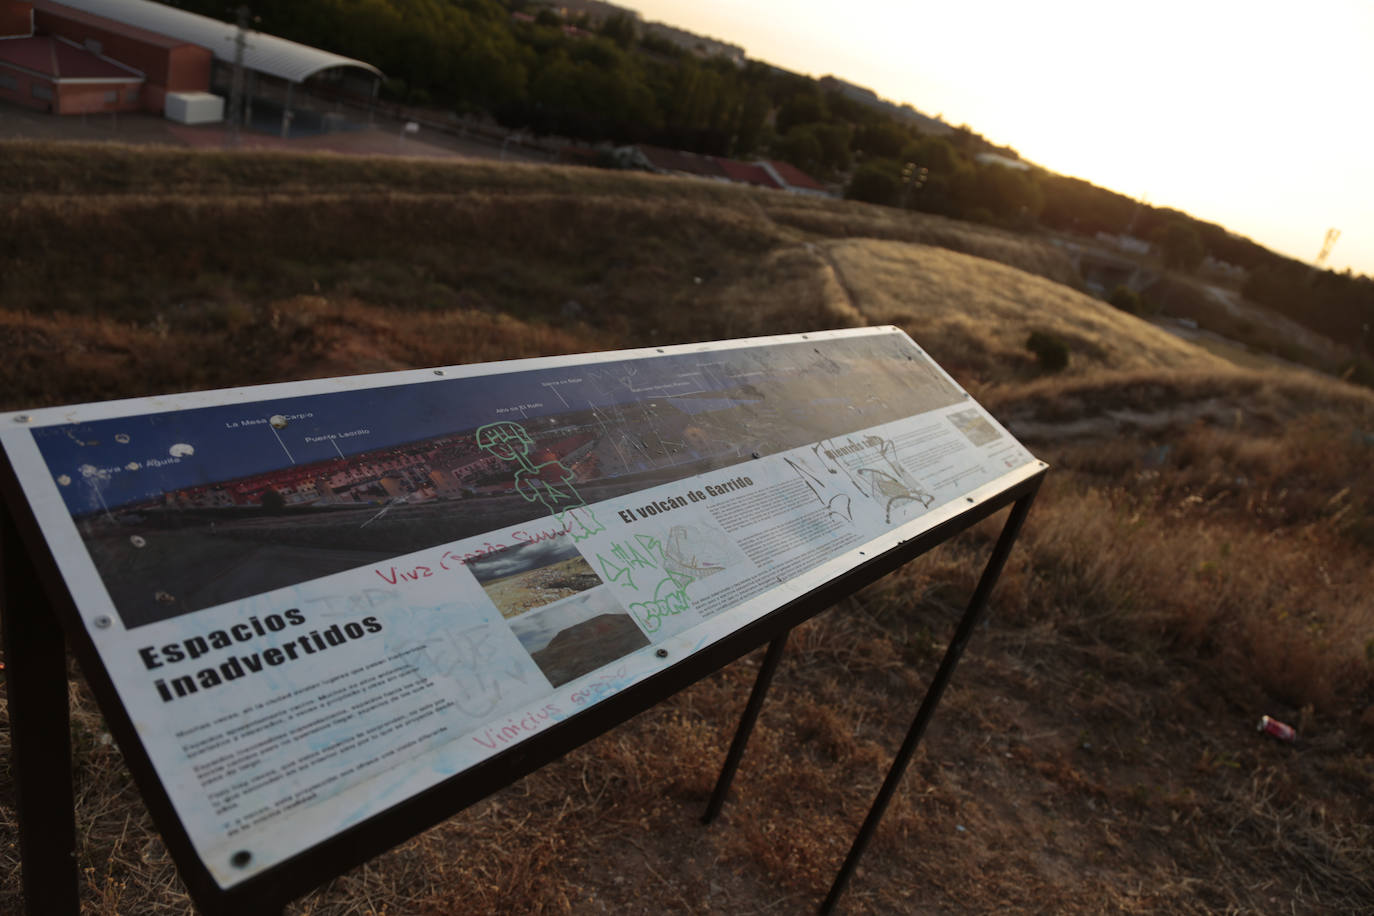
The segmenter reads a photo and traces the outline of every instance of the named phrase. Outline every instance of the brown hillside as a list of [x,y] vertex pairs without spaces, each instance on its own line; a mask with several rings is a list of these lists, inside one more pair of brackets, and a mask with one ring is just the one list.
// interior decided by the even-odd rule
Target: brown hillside
[[[1305,373],[1244,371],[1074,290],[1072,266],[1043,240],[853,203],[804,199],[717,184],[575,169],[0,143],[0,403],[10,408],[320,376],[874,323],[901,325],[1054,468],[966,658],[842,905],[843,913],[1045,912],[1374,913],[1374,393]],[[759,659],[739,663],[291,906],[290,914],[626,913],[810,913],[832,878],[926,686],[997,530],[995,519],[795,631],[720,823],[698,822]],[[82,681],[72,675],[83,911],[94,915],[188,913],[189,902]],[[0,913],[19,909],[11,770],[0,771]],[[1068,367],[1049,373],[1025,345],[1034,330],[1067,344]],[[1263,713],[1296,725],[1300,741],[1283,745],[1254,730]]]

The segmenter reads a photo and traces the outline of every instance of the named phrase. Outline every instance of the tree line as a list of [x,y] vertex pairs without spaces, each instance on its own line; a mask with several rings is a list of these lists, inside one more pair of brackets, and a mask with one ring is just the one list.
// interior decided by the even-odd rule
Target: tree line
[[[381,92],[391,100],[492,117],[504,126],[595,142],[648,143],[705,154],[745,159],[767,157],[788,161],[854,199],[992,224],[1014,230],[1046,229],[1087,234],[1128,234],[1156,242],[1168,266],[1191,272],[1208,256],[1247,270],[1245,295],[1337,340],[1369,343],[1368,326],[1374,322],[1374,279],[1315,270],[1214,225],[1166,208],[1156,208],[1078,179],[986,160],[985,152],[1016,161],[1016,151],[998,147],[965,126],[939,136],[921,133],[916,117],[849,97],[836,85],[749,60],[742,65],[698,54],[645,31],[629,16],[566,21],[547,6],[515,0],[252,0],[257,29],[368,61],[388,75]],[[179,7],[226,20],[234,14],[221,0],[171,0]]]

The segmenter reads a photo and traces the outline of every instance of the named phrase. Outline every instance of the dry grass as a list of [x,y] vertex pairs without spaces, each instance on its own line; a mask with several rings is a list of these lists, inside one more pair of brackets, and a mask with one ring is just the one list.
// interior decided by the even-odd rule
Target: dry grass
[[[1243,344],[1229,347],[1244,354],[1272,354],[1296,363],[1321,367],[1327,371],[1349,363],[1350,355],[1346,348],[1283,315],[1263,309],[1245,300],[1237,293],[1230,293],[1233,302],[1226,303],[1227,292],[1190,277],[1167,274],[1140,292],[1152,308],[1162,308],[1175,317],[1192,319],[1208,330]],[[1202,345],[1226,347],[1227,341],[1215,340]]]
[[822,248],[868,323],[903,325],[952,373],[979,381],[1008,378],[1023,382],[1037,373],[1034,358],[1025,345],[1032,330],[1046,331],[1067,342],[1071,353],[1068,372],[1077,374],[1094,369],[1190,368],[1218,368],[1227,364],[1196,347],[1093,298],[1036,275],[942,248],[899,243],[850,240],[823,243]]
[[1245,372],[1136,372],[1041,380],[1020,387],[998,386],[984,398],[1021,439],[1051,448],[1061,462],[1103,484],[1135,489],[1158,501],[1188,499],[1210,513],[1266,531],[1291,530],[1308,539],[1339,538],[1350,548],[1374,547],[1374,475],[1370,475],[1370,430],[1374,428],[1374,398],[1367,390],[1303,373]]
[[0,386],[10,407],[37,406],[274,381],[289,378],[318,377],[599,349],[599,340],[584,328],[556,328],[496,313],[459,309],[405,315],[352,300],[330,300],[316,296],[299,296],[261,306],[204,304],[200,307],[153,314],[140,323],[66,313],[44,316],[0,311],[0,344],[11,357],[0,364]]
[[1298,374],[1141,372],[1044,381],[1017,390],[1004,386],[988,399],[1021,438],[1069,473],[1073,492],[1038,512],[1032,551],[1036,570],[1059,569],[1069,580],[1052,588],[1052,594],[1077,594],[1084,609],[1095,608],[1129,634],[1153,633],[1163,644],[1201,654],[1219,669],[1259,687],[1285,707],[1335,714],[1359,710],[1370,701],[1374,679],[1374,573],[1369,562],[1374,483],[1364,431],[1374,429],[1374,396],[1363,390]]
[[[1307,375],[1235,371],[1205,352],[1045,278],[1069,279],[1053,249],[1021,237],[854,204],[797,199],[705,183],[562,169],[9,144],[1,180],[0,402],[10,408],[285,379],[868,323],[901,324],[1055,468],[976,639],[844,903],[846,912],[1374,912],[1374,766],[1373,395]],[[788,913],[809,911],[824,892],[903,732],[997,530],[994,519],[795,632],[721,824],[697,824],[758,658],[729,667],[591,744],[292,905],[290,913],[317,916],[484,913]],[[82,682],[72,675],[83,910],[97,915],[186,913],[189,903]],[[0,751],[0,912],[19,908],[7,730]],[[1023,344],[1034,328],[1070,343],[1066,372],[1043,378]],[[1301,742],[1284,746],[1253,731],[1262,712],[1299,726]]]
[[1308,707],[1323,714],[1339,716],[1368,694],[1372,679],[1365,646],[1374,630],[1374,577],[1364,557],[1332,550],[1333,545],[1296,533],[1255,531],[1252,526],[1214,517],[1196,492],[1174,499],[1141,500],[1137,494],[1088,490],[1046,500],[1027,546],[1027,560],[1036,573],[1019,609],[1030,620],[1061,620],[1059,603],[1066,594],[1078,596],[1070,625],[1083,628],[1083,636],[1153,651],[1181,651],[1263,690],[1273,702],[1293,711]]
[[[357,295],[371,302],[430,308],[479,304],[516,313],[556,309],[569,298],[620,314],[640,314],[645,299],[668,290],[696,304],[714,282],[748,276],[763,253],[818,238],[872,237],[945,245],[1068,283],[1077,277],[1071,264],[1051,245],[1022,236],[853,202],[811,200],[722,183],[573,168],[269,153],[187,153],[168,149],[0,141],[8,167],[0,182],[0,232],[12,242],[0,255],[0,302],[12,310],[68,310],[121,314],[237,294],[259,303],[296,294]],[[533,260],[544,268],[533,276],[525,268]],[[652,311],[671,315],[675,302]],[[688,289],[699,278],[708,289]]]
[[[555,315],[568,298],[580,298],[609,319],[626,315],[621,289],[643,295],[653,288],[683,300],[695,277],[741,272],[775,243],[771,229],[755,217],[683,203],[676,219],[668,219],[664,204],[625,198],[574,198],[541,193],[513,198],[483,191],[458,196],[365,193],[251,197],[200,197],[187,200],[138,196],[83,201],[61,196],[30,196],[0,216],[11,244],[4,253],[4,301],[10,309],[47,312],[54,309],[130,317],[205,303],[264,302],[301,294],[343,295],[417,311],[463,307],[485,308],[522,317]],[[642,244],[626,247],[625,238],[642,239]],[[719,258],[694,254],[701,246]]]
[[779,224],[800,230],[812,236],[841,239],[868,239],[931,245],[1001,263],[1061,284],[1076,286],[1082,281],[1068,256],[1044,240],[991,227],[972,224],[930,214],[912,212],[851,201],[833,201],[760,192],[756,194],[764,211]]

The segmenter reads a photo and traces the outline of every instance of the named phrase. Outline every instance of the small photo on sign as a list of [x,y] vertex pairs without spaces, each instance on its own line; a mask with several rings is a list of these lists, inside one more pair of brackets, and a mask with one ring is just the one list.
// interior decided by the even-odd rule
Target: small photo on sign
[[562,535],[539,543],[524,543],[468,561],[467,565],[494,604],[505,618],[512,618],[601,585],[602,581],[578,552],[571,537]]
[[1001,434],[994,428],[978,410],[970,409],[948,415],[950,420],[956,428],[968,438],[973,445],[982,446],[999,438]]
[[557,687],[595,670],[649,644],[647,639],[630,616],[615,602],[608,589],[601,588],[586,592],[541,610],[522,615],[511,622],[512,631],[553,686]]

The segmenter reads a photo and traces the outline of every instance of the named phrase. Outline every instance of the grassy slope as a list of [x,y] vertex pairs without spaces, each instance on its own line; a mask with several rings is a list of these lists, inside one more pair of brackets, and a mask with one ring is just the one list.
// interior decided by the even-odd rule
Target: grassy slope
[[[1274,911],[1373,908],[1371,652],[1371,448],[1374,396],[1305,375],[1247,373],[1063,286],[1073,273],[1054,248],[1018,237],[856,204],[808,200],[721,185],[579,170],[9,144],[0,178],[0,401],[6,408],[332,374],[872,323],[899,323],[1057,468],[934,727],[845,901],[850,912],[902,913],[957,909]],[[735,666],[303,901],[297,913],[630,912],[792,912],[810,909],[839,863],[996,530],[988,527],[939,551],[795,633],[721,826],[695,824],[757,659]],[[89,912],[183,912],[186,900],[79,682],[75,732]],[[1074,348],[1065,373],[1043,378],[1023,344],[1030,329],[1053,330]],[[1256,736],[1252,722],[1265,711],[1302,727],[1302,744],[1285,747]],[[18,879],[7,868],[0,909],[14,905]]]

